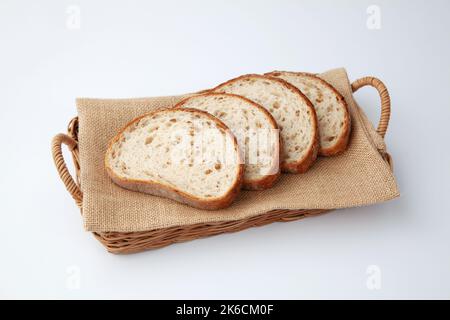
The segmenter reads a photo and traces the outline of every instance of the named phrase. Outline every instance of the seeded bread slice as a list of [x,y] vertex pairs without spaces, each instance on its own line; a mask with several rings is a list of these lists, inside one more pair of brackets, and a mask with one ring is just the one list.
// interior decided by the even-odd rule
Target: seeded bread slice
[[348,144],[351,127],[351,120],[345,100],[339,92],[332,86],[324,80],[310,73],[287,72],[281,71],[276,71],[266,74],[270,76],[280,78],[290,83],[295,86],[305,94],[314,105],[318,119],[320,142],[319,155],[329,156],[337,154],[345,150]]
[[281,168],[283,172],[300,173],[306,172],[316,159],[319,145],[317,121],[314,108],[309,100],[294,86],[283,80],[277,78],[253,74],[239,77],[228,81],[212,89],[212,92],[219,92],[237,94],[245,97],[259,104],[271,113],[278,125],[283,143],[283,150]]
[[231,94],[213,93],[207,93],[194,96],[187,98],[176,105],[175,108],[192,108],[202,110],[209,113],[222,121],[229,128],[236,137],[245,162],[243,188],[250,190],[260,190],[270,188],[275,182],[280,174],[279,158],[280,148],[280,141],[278,127],[274,119],[269,112],[259,105],[243,97]]
[[242,184],[244,168],[236,139],[223,122],[203,111],[185,108],[161,110],[147,114],[132,121],[116,136],[111,140],[105,156],[105,167],[113,182],[124,188],[131,190],[168,198],[202,209],[213,210],[228,207],[238,194]]

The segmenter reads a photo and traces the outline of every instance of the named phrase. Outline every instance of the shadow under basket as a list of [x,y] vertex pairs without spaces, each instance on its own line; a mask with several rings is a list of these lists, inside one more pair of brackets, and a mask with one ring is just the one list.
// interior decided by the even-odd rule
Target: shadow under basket
[[[103,244],[109,252],[119,254],[139,252],[145,250],[163,247],[175,243],[231,232],[235,232],[252,227],[261,226],[276,222],[285,222],[297,220],[305,217],[318,215],[332,210],[330,209],[294,210],[280,209],[266,212],[249,218],[232,221],[211,222],[169,227],[152,230],[135,232],[93,232],[94,237]],[[57,134],[52,141],[52,153],[55,165],[60,177],[81,211],[83,203],[83,194],[81,190],[80,163],[78,144],[79,123],[77,117],[70,121],[67,134]],[[373,86],[378,92],[381,99],[381,115],[377,130],[378,134],[384,138],[388,126],[390,115],[390,100],[388,92],[384,84],[379,80],[373,77],[364,77],[352,83],[350,88],[354,92],[365,86]],[[62,144],[68,147],[72,155],[76,176],[75,180],[69,173],[62,152]],[[392,168],[392,160],[386,151],[382,156]]]

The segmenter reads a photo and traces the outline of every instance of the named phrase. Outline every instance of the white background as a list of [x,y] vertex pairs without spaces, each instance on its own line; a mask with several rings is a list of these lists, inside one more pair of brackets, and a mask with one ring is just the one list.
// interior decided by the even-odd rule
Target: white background
[[[0,298],[360,298],[364,299],[395,298],[450,298],[450,127],[450,18],[450,1],[231,1],[31,1],[1,0],[0,5],[0,134],[1,140],[0,211],[1,217]],[[392,99],[392,116],[386,141],[393,158],[401,195],[399,199],[372,207],[348,209],[291,223],[279,223],[238,233],[204,239],[128,256],[117,256],[107,253],[91,235],[83,230],[80,214],[56,173],[50,154],[50,140],[55,133],[65,132],[67,123],[76,113],[74,99],[79,96],[96,97],[135,97],[184,93],[209,87],[244,73],[270,71],[274,69],[318,72],[345,66],[352,81],[367,74],[377,76],[388,85]],[[375,89],[364,89],[355,96],[374,122],[378,121],[379,103]],[[376,27],[366,9],[374,3],[380,10],[381,29],[370,29]],[[367,281],[375,278],[380,286],[367,286]],[[76,8],[80,10],[80,25],[77,29]]]

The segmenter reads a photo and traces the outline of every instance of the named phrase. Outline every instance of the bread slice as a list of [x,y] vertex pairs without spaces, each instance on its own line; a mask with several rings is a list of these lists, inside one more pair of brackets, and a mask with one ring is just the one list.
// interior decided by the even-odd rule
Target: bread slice
[[109,175],[115,183],[124,188],[131,190],[169,198],[197,208],[212,210],[228,207],[238,194],[242,184],[244,168],[236,139],[223,122],[203,111],[185,108],[187,109],[169,109],[156,111],[137,118],[130,123],[117,135],[111,141],[105,155],[105,166]]
[[318,146],[318,134],[317,121],[315,111],[311,103],[297,88],[283,80],[271,77],[254,74],[249,74],[228,81],[211,90],[215,92],[231,93],[243,96],[259,104],[271,113],[278,125],[283,143],[283,147],[281,168],[283,172],[302,173],[308,170],[317,157]]
[[308,73],[288,72],[277,71],[266,74],[267,75],[285,80],[295,86],[305,94],[313,104],[315,108],[318,120],[320,141],[319,155],[329,156],[337,154],[345,150],[348,143],[351,127],[351,120],[345,100],[341,94],[332,86],[324,80],[313,74]]
[[189,97],[177,104],[174,108],[192,108],[205,111],[216,117],[224,123],[233,133],[236,137],[245,162],[243,188],[250,190],[260,190],[270,188],[275,182],[280,174],[279,158],[280,146],[278,127],[274,119],[269,112],[259,105],[243,97],[231,94],[213,93],[208,93]]

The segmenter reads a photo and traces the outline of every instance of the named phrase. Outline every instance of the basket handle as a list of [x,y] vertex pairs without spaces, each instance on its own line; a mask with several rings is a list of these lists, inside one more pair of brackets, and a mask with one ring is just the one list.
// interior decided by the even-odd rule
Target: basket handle
[[374,77],[364,77],[354,81],[351,85],[352,91],[355,92],[362,87],[367,86],[371,86],[375,88],[378,92],[380,96],[381,102],[381,113],[379,123],[377,128],[377,132],[384,138],[388,127],[390,116],[391,110],[391,106],[390,97],[388,91],[386,87],[382,81]]
[[76,140],[69,136],[65,134],[60,133],[55,136],[52,141],[52,154],[56,168],[61,179],[65,185],[67,189],[73,198],[76,202],[77,206],[81,208],[82,202],[82,193],[78,185],[70,174],[67,168],[62,152],[62,144],[66,145],[72,153],[74,160],[78,159],[77,148],[78,144]]

